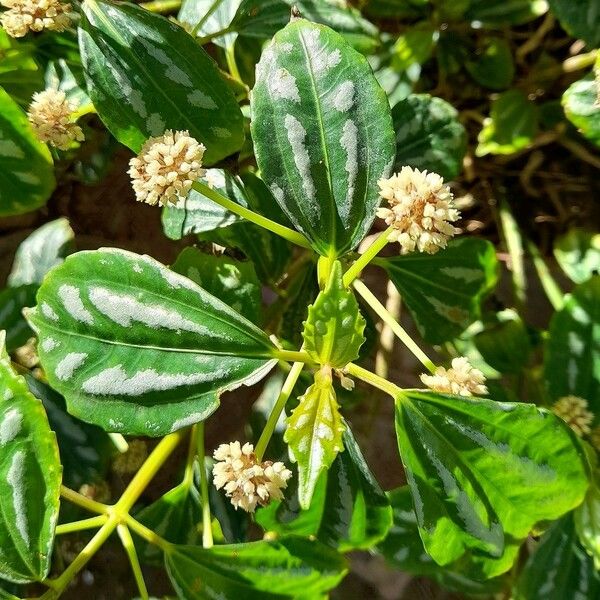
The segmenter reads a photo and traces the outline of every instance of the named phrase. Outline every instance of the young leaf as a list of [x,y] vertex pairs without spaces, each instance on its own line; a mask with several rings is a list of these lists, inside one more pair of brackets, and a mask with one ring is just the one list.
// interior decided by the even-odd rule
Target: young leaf
[[571,35],[574,37],[583,39],[590,49],[597,48],[600,44],[600,12],[597,5],[596,0],[578,0],[575,2],[572,0],[548,0],[551,11],[557,18],[562,27]]
[[385,268],[390,278],[402,295],[403,300],[411,313],[420,333],[427,342],[440,343],[455,337],[480,316],[480,305],[483,298],[496,285],[498,273],[497,262],[493,245],[488,241],[472,238],[459,238],[449,242],[448,247],[432,255],[421,253],[413,253],[408,255],[382,259],[376,259],[375,263]]
[[593,73],[592,73],[574,83],[563,93],[562,102],[566,116],[581,133],[584,136],[597,146],[600,146],[600,114],[597,101],[599,90],[597,81]]
[[578,284],[585,282],[594,275],[600,274],[600,233],[594,233],[582,230],[573,229],[556,240],[554,246],[554,255],[559,265],[568,277],[574,282]]
[[64,257],[72,251],[73,247],[74,233],[66,218],[61,218],[45,224],[29,235],[18,247],[10,274],[8,278],[8,285],[14,287],[31,284],[41,284],[44,277],[49,270],[63,261]]
[[82,58],[90,96],[100,117],[114,136],[122,143],[137,152],[148,137],[162,135],[166,129],[186,130],[206,146],[204,164],[212,164],[240,149],[244,139],[242,114],[233,94],[219,72],[214,62],[184,29],[165,18],[128,3],[114,4],[105,0],[88,0],[82,6],[83,14],[79,37]]
[[33,334],[29,326],[22,313],[23,308],[33,306],[35,303],[36,294],[38,286],[34,284],[15,287],[10,287],[5,289],[0,292],[0,330],[6,330],[6,336],[5,343],[8,351],[11,352],[25,343]]
[[509,87],[514,77],[515,70],[510,43],[506,39],[491,37],[486,41],[485,46],[475,60],[469,60],[464,64],[467,70],[476,82],[485,87],[494,90],[501,90]]
[[207,549],[195,546],[175,546],[164,556],[168,574],[179,597],[183,600],[208,600],[219,597],[244,599],[257,598],[273,599],[300,598],[318,598],[338,585],[347,572],[347,567],[343,558],[333,550],[317,542],[295,537],[287,537],[274,542],[265,541],[219,546]]
[[339,410],[330,370],[325,367],[315,374],[314,382],[300,399],[298,405],[287,419],[287,427],[283,439],[288,443],[291,457],[298,465],[298,499],[302,509],[308,509],[320,475],[330,467],[339,452],[343,450],[342,432],[346,429]]
[[187,278],[173,272],[149,257],[115,249],[75,253],[47,276],[38,294],[38,305],[28,316],[40,339],[39,354],[50,384],[65,396],[69,412],[81,419],[124,434],[158,436],[205,419],[217,409],[221,392],[261,379],[272,366],[275,349],[265,333]]
[[0,216],[16,215],[35,210],[46,202],[55,186],[52,158],[46,145],[37,140],[25,114],[4,89],[0,87]]
[[458,112],[448,103],[440,98],[433,97],[427,94],[412,94],[397,103],[392,110],[392,114],[396,136],[396,170],[406,165],[423,170],[436,172],[446,179],[451,179],[459,175],[467,146],[466,130],[458,119]]
[[54,528],[58,516],[61,478],[61,468],[55,435],[50,429],[45,412],[41,404],[29,391],[24,378],[14,372],[4,344],[4,334],[0,331],[0,445],[2,450],[0,460],[0,547],[0,577],[19,583],[44,579],[48,574],[54,538]]
[[307,510],[301,510],[297,502],[297,496],[291,492],[282,502],[274,502],[257,512],[256,520],[266,531],[273,531],[280,535],[293,534],[304,536],[313,536],[323,543],[344,552],[357,549],[368,549],[386,535],[391,524],[391,509],[387,498],[369,469],[349,428],[347,428],[342,437],[345,451],[338,455],[327,472],[321,475],[316,487],[310,506]]
[[[582,501],[588,486],[587,465],[583,451],[571,430],[553,414],[532,405],[503,403],[485,399],[469,399],[426,392],[405,392],[396,402],[396,427],[400,452],[414,499],[420,534],[428,553],[441,565],[450,564],[468,551],[493,558],[501,558],[504,547],[513,547],[527,536],[536,524],[560,517]],[[510,562],[499,560],[496,570],[488,571],[487,576],[494,576],[510,568]]]
[[388,175],[394,157],[394,136],[387,98],[377,82],[365,58],[349,47],[341,36],[328,28],[297,19],[276,34],[264,52],[257,68],[257,80],[251,96],[252,134],[257,160],[264,180],[293,224],[308,237],[316,251],[327,256],[343,254],[356,246],[371,227],[379,201],[377,180]]
[[596,415],[600,415],[600,276],[596,275],[586,282],[577,286],[565,302],[564,307],[553,316],[550,325],[544,360],[545,379],[549,396],[553,400],[570,395],[578,396],[588,401],[590,408]]
[[303,338],[305,350],[315,362],[335,368],[342,368],[359,357],[359,350],[364,341],[365,321],[360,312],[358,303],[353,293],[345,288],[342,282],[342,268],[340,262],[336,261],[333,266],[327,286],[318,296],[313,305],[309,306],[307,319],[304,324]]

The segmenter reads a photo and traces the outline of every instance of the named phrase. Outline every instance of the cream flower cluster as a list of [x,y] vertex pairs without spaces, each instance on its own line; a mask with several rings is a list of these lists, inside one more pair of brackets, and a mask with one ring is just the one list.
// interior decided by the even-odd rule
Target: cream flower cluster
[[588,410],[588,404],[586,400],[582,398],[573,395],[569,395],[561,398],[552,405],[552,411],[563,420],[580,436],[586,435],[591,433],[591,425],[594,419],[593,413]]
[[266,461],[259,463],[255,457],[253,444],[247,443],[242,446],[236,441],[228,444],[222,444],[215,450],[213,457],[217,462],[213,469],[213,482],[217,489],[224,488],[227,495],[236,509],[239,507],[248,512],[254,512],[257,505],[265,506],[272,500],[282,499],[283,495],[281,490],[287,487],[287,482],[292,474],[282,462],[274,462]]
[[390,241],[398,241],[404,254],[417,250],[431,254],[446,246],[449,239],[461,231],[451,224],[459,219],[460,213],[454,206],[452,194],[440,175],[405,166],[390,178],[379,180],[380,196],[388,202],[389,207],[378,208],[377,216],[384,219],[386,223],[394,228],[389,237]]
[[460,357],[452,359],[451,368],[438,367],[433,375],[421,374],[420,379],[425,385],[434,391],[468,397],[474,395],[486,395],[488,391],[485,385],[485,377],[482,372],[471,365],[466,357]]
[[63,3],[58,0],[0,0],[0,4],[9,10],[4,11],[0,17],[0,21],[3,28],[9,36],[17,38],[23,37],[30,31],[38,32],[47,29],[57,31],[64,31],[69,27],[71,20],[69,13],[72,5]]
[[67,150],[74,141],[83,141],[84,137],[82,130],[73,120],[73,114],[77,107],[74,103],[68,100],[64,92],[50,88],[34,94],[27,115],[37,137],[40,141],[48,143],[62,150]]
[[205,150],[205,146],[189,135],[189,131],[175,131],[167,130],[162,136],[149,138],[143,146],[138,156],[131,159],[129,173],[137,200],[152,205],[160,204],[164,205],[169,202],[176,203],[180,197],[185,197],[196,180],[205,174],[202,168],[202,160]]

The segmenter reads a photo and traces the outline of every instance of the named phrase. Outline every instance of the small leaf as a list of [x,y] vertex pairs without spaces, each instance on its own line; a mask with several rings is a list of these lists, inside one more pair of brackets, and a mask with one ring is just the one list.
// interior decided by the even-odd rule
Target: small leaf
[[486,119],[478,137],[478,145],[476,149],[476,156],[482,156],[489,154],[512,154],[527,147],[530,143],[537,130],[538,118],[537,108],[522,91],[512,89],[501,94],[492,102],[490,116]]
[[49,222],[37,229],[24,240],[18,247],[10,274],[8,278],[8,284],[13,287],[31,284],[40,284],[48,271],[63,262],[65,256],[71,252],[73,248],[74,233],[66,218],[62,218]]
[[375,263],[386,269],[390,278],[402,295],[403,300],[411,313],[420,333],[427,342],[440,343],[457,336],[480,316],[480,305],[483,298],[496,285],[498,274],[497,262],[493,245],[487,241],[473,238],[459,238],[449,242],[448,247],[434,254],[416,253],[384,259],[376,259]]
[[176,272],[187,277],[255,324],[259,324],[261,319],[261,286],[252,263],[239,261],[227,256],[216,256],[207,254],[190,247],[182,251],[171,268]]
[[308,309],[308,317],[304,324],[303,338],[305,350],[315,362],[338,369],[344,367],[359,356],[359,350],[364,341],[365,321],[360,312],[358,304],[353,293],[345,288],[342,282],[342,266],[337,260],[333,266],[326,288],[320,293],[314,303]]
[[265,50],[257,67],[256,83],[251,96],[251,127],[256,156],[263,179],[290,220],[311,242],[316,251],[326,256],[341,255],[355,247],[362,239],[372,224],[379,201],[377,179],[387,176],[393,163],[394,143],[392,123],[387,98],[375,79],[366,59],[351,48],[340,35],[328,28],[297,19],[279,31]]
[[600,418],[600,276],[596,276],[576,287],[572,294],[568,296],[562,309],[554,314],[550,322],[549,335],[545,351],[544,367],[547,390],[552,401],[568,395],[578,396],[588,401],[591,410]]
[[427,94],[411,94],[405,99],[397,103],[392,110],[392,114],[396,136],[396,159],[395,168],[398,170],[405,165],[424,170],[436,172],[446,179],[451,179],[459,175],[467,146],[466,130],[458,119],[458,112],[448,103],[440,98],[432,97]]
[[426,62],[430,58],[432,54],[439,35],[437,29],[428,22],[424,21],[410,28],[404,33],[398,37],[394,47],[394,54],[392,60],[392,64],[397,71],[405,71],[415,64],[420,65]]
[[563,28],[573,37],[583,39],[590,49],[597,48],[600,44],[600,12],[598,9],[597,0],[548,0],[551,12],[555,15]]
[[165,556],[167,572],[179,597],[183,600],[208,600],[220,597],[231,599],[263,598],[267,599],[304,598],[318,598],[336,586],[346,574],[348,568],[343,558],[334,551],[316,542],[294,537],[287,537],[274,542],[260,541],[243,544],[233,544],[205,549],[195,546],[175,546]]
[[315,374],[314,382],[299,399],[299,403],[288,418],[284,439],[288,444],[292,460],[298,464],[298,497],[301,508],[308,509],[320,474],[329,468],[343,447],[342,434],[346,428],[340,414],[330,370],[325,367]]
[[0,216],[16,215],[32,211],[43,205],[50,196],[55,186],[52,158],[47,147],[36,138],[25,114],[2,87],[0,87],[0,130],[2,134],[0,140]]
[[[405,391],[396,404],[396,428],[400,452],[413,497],[421,536],[428,553],[441,565],[451,564],[468,551],[499,560],[486,577],[498,575],[510,568],[517,546],[537,524],[558,518],[579,504],[585,495],[588,485],[587,465],[584,453],[572,431],[552,413],[533,405],[496,402],[492,400],[456,397],[425,392]],[[505,548],[512,549],[507,561],[501,559]]]
[[70,413],[107,430],[126,434],[159,436],[205,419],[217,409],[221,392],[259,380],[271,369],[276,350],[263,331],[188,279],[173,272],[149,257],[115,249],[73,254],[47,276],[38,294],[38,305],[28,316],[38,334],[40,358],[50,384],[64,396]]
[[[313,536],[323,543],[344,552],[357,549],[367,549],[385,536],[391,524],[391,510],[389,502],[369,469],[349,428],[345,429],[343,436],[344,451],[338,455],[327,472],[322,474],[317,484],[310,506],[307,510],[300,510],[295,494],[286,494],[284,501],[274,502],[258,511],[256,517],[258,523],[267,531],[273,531],[280,535],[293,534],[304,536]],[[293,485],[296,479],[289,482]]]
[[44,579],[48,574],[54,538],[54,528],[58,516],[61,479],[61,468],[55,435],[50,429],[45,412],[40,402],[29,392],[24,378],[16,374],[4,347],[4,334],[0,331],[0,444],[2,451],[0,462],[0,546],[0,576],[14,582],[19,583]]
[[558,263],[567,276],[574,282],[578,284],[585,282],[593,276],[600,274],[600,234],[590,232],[576,229],[571,229],[569,232],[563,235],[556,240],[554,246],[554,255]]
[[186,130],[206,146],[204,163],[210,165],[240,149],[244,139],[242,114],[233,94],[219,72],[214,62],[184,29],[165,18],[128,3],[113,4],[104,0],[89,0],[82,5],[83,15],[79,35],[82,60],[88,85],[88,91],[100,117],[111,132],[121,142],[137,153],[147,138],[163,134],[166,129]]
[[16,287],[10,287],[5,289],[0,292],[0,330],[6,330],[6,336],[5,342],[8,351],[11,352],[26,343],[33,333],[24,317],[22,313],[23,308],[35,305],[38,286],[35,284]]
[[584,136],[597,146],[600,146],[600,109],[598,104],[599,88],[598,83],[593,73],[573,83],[564,93],[562,99],[562,103],[566,116],[580,132]]
[[469,60],[464,64],[467,70],[476,82],[485,87],[494,90],[501,90],[509,87],[514,77],[515,70],[510,43],[506,39],[490,37],[485,43],[484,47],[474,60]]
[[600,576],[594,568],[593,562],[577,539],[572,516],[568,515],[551,526],[541,539],[535,551],[529,558],[520,575],[513,593],[514,600],[555,600],[578,599],[584,600],[596,598],[600,595]]

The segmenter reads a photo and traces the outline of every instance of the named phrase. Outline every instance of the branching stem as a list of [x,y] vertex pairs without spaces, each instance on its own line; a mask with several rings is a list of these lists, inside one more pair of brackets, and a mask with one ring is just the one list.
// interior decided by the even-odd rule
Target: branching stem
[[383,378],[370,371],[359,366],[353,363],[349,363],[345,368],[344,371],[350,375],[367,383],[385,392],[394,398],[396,398],[402,395],[402,389],[386,379]]
[[198,430],[197,445],[197,450],[200,472],[200,489],[202,504],[202,518],[203,522],[202,539],[204,548],[210,548],[213,546],[212,523],[209,498],[208,478],[206,470],[205,449],[204,422],[197,425]]
[[105,524],[108,519],[108,515],[97,515],[99,516],[92,517],[69,523],[57,525],[55,532],[57,535],[61,535],[85,530],[100,527]]
[[343,276],[343,284],[347,287],[359,276],[362,271],[377,255],[389,242],[388,238],[393,228],[389,227],[388,229],[381,233],[359,258],[352,264]]
[[135,547],[134,543],[128,528],[123,524],[119,524],[117,527],[117,531],[124,549],[129,559],[132,570],[138,589],[141,600],[148,600],[149,596]]

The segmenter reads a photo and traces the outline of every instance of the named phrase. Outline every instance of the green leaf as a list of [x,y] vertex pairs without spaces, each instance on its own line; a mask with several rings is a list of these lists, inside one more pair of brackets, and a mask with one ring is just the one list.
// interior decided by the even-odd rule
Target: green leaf
[[183,250],[171,268],[176,272],[187,277],[255,324],[259,324],[261,320],[261,286],[252,263],[239,261],[226,256],[216,256],[207,254],[191,247]]
[[469,20],[482,22],[486,27],[501,27],[515,25],[519,25],[535,19],[547,11],[547,0],[470,0],[469,7],[464,17]]
[[[267,531],[275,531],[278,535],[295,534],[305,537],[313,536],[323,543],[344,552],[359,549],[368,549],[385,537],[391,524],[391,510],[389,502],[370,470],[349,428],[345,429],[343,436],[344,451],[338,455],[327,472],[322,474],[317,484],[310,506],[307,510],[301,510],[295,494],[291,493],[286,494],[287,498],[279,502],[274,502],[257,512],[256,521]],[[292,479],[291,485],[298,479]]]
[[205,419],[217,409],[221,392],[260,380],[272,366],[276,350],[264,332],[188,279],[171,271],[150,257],[114,249],[75,253],[47,276],[38,294],[38,305],[28,316],[41,341],[39,347],[40,359],[51,386],[64,395],[70,413],[107,430],[126,434],[159,436]]
[[166,129],[186,130],[206,146],[204,163],[210,165],[240,149],[244,139],[242,115],[234,96],[213,61],[185,30],[163,17],[127,3],[115,4],[102,0],[89,0],[82,5],[83,14],[79,37],[82,58],[90,96],[100,117],[111,132],[120,142],[137,152],[148,137],[162,135]]
[[489,154],[512,154],[528,146],[536,132],[538,119],[537,108],[521,90],[508,90],[492,101],[490,117],[486,118],[482,129],[478,137],[478,145],[476,149],[476,156],[482,156]]
[[64,92],[68,100],[73,103],[79,110],[83,107],[89,106],[93,109],[92,103],[85,88],[85,79],[81,66],[70,65],[65,59],[61,58],[49,61],[45,75],[45,82],[46,88],[51,88],[58,89]]
[[560,24],[568,33],[574,37],[583,39],[590,49],[597,48],[600,44],[600,12],[597,0],[548,0],[551,12],[556,16]]
[[476,82],[485,87],[494,90],[501,90],[509,87],[514,77],[515,69],[512,54],[511,47],[508,41],[503,38],[490,38],[485,41],[485,46],[475,60],[469,60],[464,64],[467,70]]
[[9,352],[13,351],[24,344],[33,334],[29,326],[22,313],[23,308],[34,306],[38,285],[25,285],[23,286],[8,288],[0,291],[0,330],[6,330],[6,346]]
[[426,16],[428,7],[429,0],[368,0],[362,9],[365,14],[379,18],[408,19],[412,19]]
[[175,546],[165,557],[167,572],[179,597],[183,600],[207,600],[219,597],[230,599],[264,598],[269,599],[300,598],[316,598],[337,586],[347,571],[346,563],[339,554],[317,542],[290,536],[274,542],[260,541],[243,544],[235,544],[204,549],[196,546]]
[[0,331],[0,402],[2,407],[0,418],[0,443],[2,450],[0,461],[0,511],[2,515],[0,522],[0,576],[14,582],[19,583],[44,579],[48,574],[54,538],[54,528],[58,516],[61,478],[61,468],[55,435],[50,429],[46,415],[41,403],[29,392],[24,378],[16,374],[4,347],[4,334]]
[[392,60],[394,68],[398,71],[405,71],[415,64],[420,65],[424,63],[430,58],[432,54],[439,35],[437,29],[428,22],[424,21],[410,28],[404,33],[398,37],[394,47],[394,55]]
[[36,138],[25,114],[3,88],[0,89],[0,216],[16,215],[32,211],[43,205],[51,195],[55,185],[52,159],[48,148]]
[[599,90],[598,84],[592,72],[585,77],[573,83],[564,93],[562,97],[562,103],[566,116],[580,132],[584,136],[597,146],[600,146],[600,109],[598,104]]
[[513,593],[514,600],[560,600],[573,599],[584,600],[597,598],[600,593],[600,576],[594,568],[593,562],[578,541],[573,523],[573,519],[570,515],[553,524],[541,539],[534,553],[530,556],[521,573]]
[[396,170],[406,165],[423,170],[436,172],[446,179],[452,179],[460,173],[467,146],[466,130],[458,119],[458,112],[448,103],[440,98],[433,97],[427,94],[411,94],[405,99],[396,104],[392,110],[392,114],[396,136]]
[[358,358],[360,348],[364,341],[365,321],[360,312],[358,304],[353,293],[344,287],[342,280],[342,268],[339,261],[334,262],[327,285],[324,290],[320,292],[314,303],[308,307],[308,317],[304,324],[303,336],[305,349],[314,361],[322,365],[326,365],[339,369]]
[[10,274],[8,278],[8,285],[14,287],[32,284],[40,284],[48,271],[63,262],[65,256],[73,250],[74,233],[66,218],[60,218],[44,225],[37,229],[24,240],[18,247]]
[[24,107],[29,105],[33,93],[43,89],[43,75],[35,60],[33,55],[35,48],[32,44],[8,36],[4,29],[0,28],[0,85],[12,98],[15,102]]
[[340,414],[330,370],[325,367],[315,374],[314,382],[299,399],[299,403],[286,420],[287,426],[284,437],[289,446],[290,455],[293,461],[298,464],[298,496],[300,507],[305,510],[309,508],[319,477],[323,471],[328,470],[340,451],[344,450],[342,435],[346,428]]
[[448,247],[434,254],[416,253],[384,259],[376,259],[375,263],[385,268],[390,278],[401,294],[415,322],[420,333],[426,341],[433,343],[441,343],[459,335],[466,327],[479,318],[481,301],[496,284],[498,275],[497,262],[492,244],[484,240],[464,237],[450,241]]
[[[400,452],[413,497],[421,536],[428,553],[441,565],[451,564],[468,551],[499,560],[486,574],[487,578],[509,570],[518,543],[539,523],[558,518],[579,504],[585,495],[588,485],[587,465],[584,453],[572,431],[552,413],[528,404],[496,402],[492,400],[457,397],[425,392],[405,391],[396,403],[396,428]],[[513,553],[501,560],[505,548]]]
[[580,542],[587,551],[589,555],[593,558],[595,569],[600,571],[600,494],[599,475],[596,471],[583,503],[574,510],[573,517],[576,531]]
[[[177,18],[179,22],[187,26],[190,30],[196,29],[196,35],[202,37],[219,32],[229,27],[240,5],[241,0],[184,0],[182,4]],[[213,43],[225,48],[233,45],[237,37],[235,33],[230,33],[214,38]]]
[[591,409],[596,415],[600,415],[600,276],[595,276],[586,282],[576,287],[572,294],[568,296],[562,309],[554,314],[551,320],[544,359],[544,368],[548,394],[553,401],[565,396],[572,395],[578,396],[587,400]]
[[393,162],[394,144],[392,121],[386,96],[378,84],[365,58],[349,47],[340,35],[327,28],[298,19],[279,31],[264,52],[257,68],[257,80],[251,96],[252,134],[257,160],[263,179],[292,223],[308,237],[316,251],[327,256],[340,255],[355,247],[371,227],[379,201],[377,180],[388,175]]
[[572,281],[578,284],[585,282],[595,274],[600,274],[600,234],[590,232],[576,229],[572,229],[567,233],[558,238],[555,242],[554,247],[554,255],[561,268]]

